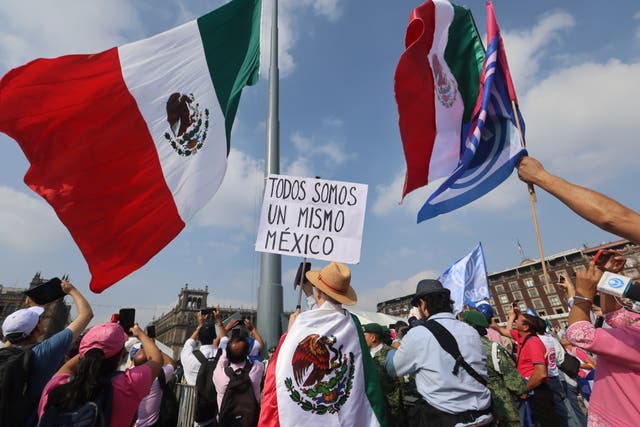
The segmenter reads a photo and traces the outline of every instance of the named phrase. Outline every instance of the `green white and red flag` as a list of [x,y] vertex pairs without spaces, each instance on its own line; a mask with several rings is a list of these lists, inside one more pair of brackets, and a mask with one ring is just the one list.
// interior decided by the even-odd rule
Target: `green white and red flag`
[[363,337],[362,328],[357,318],[345,310],[338,311],[319,308],[301,313],[288,333],[283,336],[268,366],[264,384],[259,425],[263,427],[300,426],[311,427],[344,426],[375,427],[388,425],[387,403],[381,390],[375,366]]
[[410,17],[405,39],[406,49],[399,61],[395,75],[395,93],[399,114],[399,124],[407,168],[402,196],[436,179],[448,176],[457,167],[460,157],[463,128],[469,125],[477,97],[484,53],[483,47],[470,11],[445,0],[429,0],[414,10]]
[[243,88],[258,81],[261,0],[233,0],[213,12],[153,37],[90,55],[72,55],[51,59],[38,59],[8,72],[0,81],[0,130],[17,141],[31,165],[25,177],[25,183],[49,202],[80,248],[92,274],[91,290],[100,292],[142,266],[173,239],[185,225],[215,194],[224,177],[231,130]]

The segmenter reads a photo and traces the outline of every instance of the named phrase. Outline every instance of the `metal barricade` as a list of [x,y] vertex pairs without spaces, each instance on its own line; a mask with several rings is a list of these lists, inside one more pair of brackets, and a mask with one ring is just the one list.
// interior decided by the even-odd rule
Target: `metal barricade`
[[195,386],[184,384],[176,384],[176,395],[179,405],[179,414],[177,427],[193,427],[193,424],[196,393]]

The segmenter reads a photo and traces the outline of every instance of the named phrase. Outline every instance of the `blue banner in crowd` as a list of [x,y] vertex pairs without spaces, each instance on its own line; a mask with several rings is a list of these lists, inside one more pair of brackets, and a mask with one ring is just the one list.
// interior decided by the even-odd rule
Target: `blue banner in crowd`
[[443,285],[443,286],[451,291],[451,298],[454,302],[454,313],[456,314],[462,311],[464,305],[490,298],[491,296],[488,283],[486,266],[481,243],[477,243],[479,244],[466,256],[457,261],[450,266],[442,273],[438,279]]

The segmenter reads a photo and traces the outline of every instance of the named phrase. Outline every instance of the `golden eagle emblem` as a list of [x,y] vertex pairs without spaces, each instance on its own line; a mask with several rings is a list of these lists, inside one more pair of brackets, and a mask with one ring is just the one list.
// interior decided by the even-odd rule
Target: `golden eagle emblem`
[[342,345],[336,348],[336,338],[323,336],[316,334],[311,334],[298,343],[291,360],[294,384],[292,378],[285,378],[285,384],[291,397],[303,410],[318,414],[331,413],[336,413],[347,400],[351,392],[354,374],[354,355],[350,352],[347,356],[342,353]]
[[189,156],[194,155],[203,148],[207,135],[209,124],[209,110],[205,108],[202,112],[193,94],[184,94],[176,92],[170,95],[166,103],[167,121],[169,125],[169,129],[164,135],[165,139],[169,141],[173,149],[181,156]]

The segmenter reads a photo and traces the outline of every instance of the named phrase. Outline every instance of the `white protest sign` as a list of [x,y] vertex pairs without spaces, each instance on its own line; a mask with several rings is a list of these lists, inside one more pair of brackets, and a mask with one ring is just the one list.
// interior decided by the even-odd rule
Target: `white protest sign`
[[354,264],[359,262],[368,186],[363,184],[271,174],[266,181],[264,197],[256,243],[256,251]]

